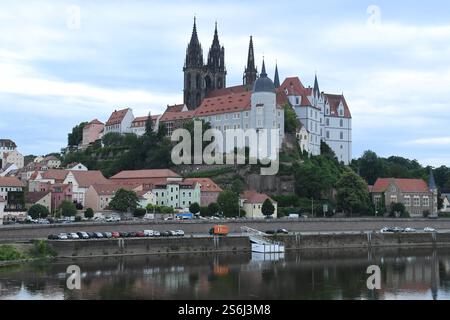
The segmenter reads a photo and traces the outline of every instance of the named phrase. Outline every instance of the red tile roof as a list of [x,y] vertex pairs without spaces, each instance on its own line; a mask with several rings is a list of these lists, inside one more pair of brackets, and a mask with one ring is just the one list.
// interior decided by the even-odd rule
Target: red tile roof
[[430,192],[427,184],[424,180],[420,179],[406,179],[384,178],[379,178],[373,187],[371,192],[377,193],[381,193],[386,191],[390,184],[393,183],[403,192],[410,193],[415,192],[426,193]]
[[94,184],[111,184],[112,182],[105,178],[101,172],[100,171],[96,171],[90,170],[92,171],[70,171],[74,176],[80,187],[87,188]]
[[200,184],[200,188],[202,192],[222,192],[223,190],[213,181],[209,178],[188,178],[184,180],[184,182],[189,183],[194,183],[196,182]]
[[221,96],[233,94],[237,94],[250,91],[246,86],[242,85],[236,85],[238,86],[234,86],[220,89],[215,90],[211,92],[207,95],[207,98],[211,98]]
[[110,178],[113,179],[129,179],[144,178],[142,179],[149,178],[160,178],[177,177],[181,177],[170,169],[149,169],[147,170],[140,170],[122,171]]
[[190,110],[192,111],[174,112],[165,112],[162,116],[160,120],[162,122],[180,120],[184,120],[191,119],[195,117],[195,110]]
[[103,123],[97,119],[95,119],[93,120],[87,124],[87,126],[96,124],[99,125],[103,125]]
[[15,177],[0,177],[0,187],[24,187],[24,185],[20,180]]
[[241,199],[245,199],[244,203],[262,203],[267,199],[268,199],[274,203],[277,203],[267,195],[265,194],[259,193],[253,190],[249,190],[240,195]]
[[106,123],[106,126],[114,125],[116,124],[120,124],[123,120],[129,110],[132,110],[129,108],[113,112],[110,117]]
[[69,171],[64,170],[60,169],[49,169],[42,174],[42,178],[46,180],[55,180],[55,182],[60,182],[60,183],[64,181]]
[[342,101],[344,109],[344,117],[346,118],[350,118],[352,117],[348,106],[344,96],[343,95],[325,94],[324,95],[326,100],[330,106],[330,116],[335,117],[339,117],[338,109],[339,105]]
[[305,88],[298,77],[287,77],[280,86],[281,89],[286,92],[287,90],[287,95],[301,95],[306,92],[304,92]]
[[199,117],[218,114],[225,113],[239,112],[245,110],[250,110],[251,106],[251,96],[252,92],[243,92],[241,93],[218,96],[204,99],[202,103],[195,111],[195,116]]
[[183,104],[178,104],[176,105],[169,106],[168,104],[166,111],[165,109],[165,112],[181,112],[185,105]]

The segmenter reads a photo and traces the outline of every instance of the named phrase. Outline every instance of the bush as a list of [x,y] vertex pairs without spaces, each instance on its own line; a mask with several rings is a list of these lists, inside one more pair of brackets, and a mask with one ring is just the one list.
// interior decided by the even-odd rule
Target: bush
[[77,212],[77,210],[75,205],[73,202],[66,200],[64,200],[61,204],[59,208],[59,210],[62,216],[68,217],[75,216]]
[[81,222],[82,220],[81,216],[76,216],[75,218],[75,222]]
[[403,203],[391,203],[390,208],[390,216],[392,217],[396,217],[397,215],[400,217],[410,216],[409,215],[409,213],[407,213],[406,209]]
[[0,248],[0,261],[8,261],[25,259],[26,257],[24,254],[17,250],[14,246],[10,245],[1,245]]
[[209,207],[205,206],[201,206],[203,207],[200,207],[200,211],[199,211],[201,216],[209,216]]
[[135,216],[133,217],[143,217],[146,213],[146,209],[142,208],[136,208],[134,211],[133,215]]
[[[220,210],[220,206],[217,203],[213,202],[208,205],[208,214],[207,212],[206,216],[213,216],[217,214]],[[203,214],[202,215],[203,217]]]
[[200,206],[199,204],[195,202],[196,203],[192,203],[189,208],[190,213],[194,214],[194,215],[200,212]]
[[46,218],[49,214],[49,213],[48,209],[44,206],[40,204],[36,204],[32,206],[31,206],[28,211],[28,215],[29,215],[34,219],[42,218]]
[[52,257],[56,256],[56,252],[48,244],[46,240],[37,240],[33,242],[33,247],[30,251],[31,256],[40,258],[47,257]]
[[84,217],[90,219],[94,217],[94,212],[92,208],[87,208],[84,213]]
[[430,214],[430,211],[429,210],[425,210],[424,212],[423,210],[423,216],[424,218],[428,218]]

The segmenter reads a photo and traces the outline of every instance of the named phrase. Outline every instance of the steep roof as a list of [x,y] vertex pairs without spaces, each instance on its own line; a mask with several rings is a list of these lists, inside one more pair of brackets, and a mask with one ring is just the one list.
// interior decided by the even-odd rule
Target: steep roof
[[97,119],[95,119],[93,120],[87,124],[87,126],[92,125],[96,125],[94,124],[100,125],[104,125],[104,123],[103,123]]
[[90,171],[77,171],[73,170],[75,171],[70,171],[74,176],[80,187],[86,188],[89,187],[94,184],[111,184],[112,182],[105,178],[101,172],[92,170]]
[[122,171],[110,178],[113,179],[138,179],[143,178],[141,179],[150,178],[156,178],[181,177],[170,169],[148,169],[146,170],[138,170]]
[[47,191],[31,192],[27,192],[25,196],[25,199],[26,203],[33,204],[37,202],[46,196],[52,191],[49,190]]
[[303,85],[298,77],[287,77],[280,86],[281,89],[285,92],[287,92],[287,95],[302,95],[304,92],[305,87]]
[[348,106],[345,97],[342,95],[328,94],[324,94],[326,101],[330,106],[330,116],[335,117],[339,117],[338,110],[338,108],[341,102],[342,102],[344,109],[344,117],[346,118],[350,118],[352,117]]
[[131,110],[130,108],[126,108],[118,111],[114,111],[111,115],[107,122],[106,121],[106,126],[115,125],[115,124],[119,124],[122,122],[126,115],[129,110]]
[[55,180],[55,182],[63,182],[69,172],[70,171],[59,169],[49,169],[42,174],[42,178],[46,180]]
[[430,191],[427,184],[424,180],[420,179],[406,179],[384,178],[378,178],[371,191],[375,193],[380,193],[385,192],[391,183],[393,183],[403,192],[412,193],[410,192],[415,192],[426,193]]
[[267,195],[265,194],[259,193],[253,190],[247,190],[249,191],[245,191],[240,197],[243,199],[245,199],[244,203],[262,203],[267,199],[268,199],[272,202],[277,203]]
[[217,96],[211,98],[207,98],[203,100],[202,104],[195,110],[195,116],[199,117],[204,116],[225,113],[237,112],[251,109],[251,92],[244,92],[240,93],[232,93],[227,95]]
[[223,190],[213,181],[209,178],[188,178],[184,180],[184,182],[189,183],[194,183],[196,182],[200,184],[200,188],[202,192],[222,192]]
[[176,112],[165,112],[162,116],[160,120],[162,122],[179,120],[183,120],[190,119],[194,118],[196,110],[190,110],[190,111]]
[[24,185],[18,178],[14,177],[0,177],[0,187],[24,187]]
[[168,105],[166,110],[164,111],[167,112],[181,112],[185,106],[184,104],[177,104],[170,106]]

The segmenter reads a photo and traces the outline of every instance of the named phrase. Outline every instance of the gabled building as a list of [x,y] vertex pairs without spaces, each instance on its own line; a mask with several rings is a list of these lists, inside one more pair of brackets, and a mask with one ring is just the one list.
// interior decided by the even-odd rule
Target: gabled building
[[52,212],[52,194],[50,190],[46,191],[32,192],[27,192],[25,195],[25,199],[26,207],[29,208],[34,205],[38,204],[43,206],[46,207],[49,213]]
[[94,184],[111,184],[111,182],[103,176],[103,174],[99,171],[68,171],[67,175],[62,184],[70,184],[72,187],[72,200],[75,202],[81,204],[84,208],[85,204],[85,199],[86,193],[90,186]]
[[275,208],[273,215],[275,217],[277,217],[277,202],[272,199],[266,194],[259,193],[253,190],[249,190],[244,192],[244,193],[240,195],[240,207],[246,212],[246,217],[251,218],[263,218],[265,217],[262,212],[262,206],[266,199],[270,200]]
[[189,208],[190,204],[196,203],[200,204],[201,200],[201,193],[200,184],[194,181],[186,182],[188,181],[178,181],[169,179],[167,182],[155,185],[152,189],[152,193],[154,194],[155,198],[156,205],[161,206],[168,206],[168,207],[184,209]]
[[167,182],[169,179],[173,181],[182,181],[182,177],[176,173],[171,170],[167,169],[148,169],[144,170],[136,170],[122,171],[115,175],[110,178],[113,183],[118,184],[126,185],[135,184],[145,185],[145,189],[152,189],[153,185],[160,184]]
[[132,110],[133,109],[128,108],[120,110],[116,110],[112,113],[110,117],[106,123],[104,129],[104,135],[108,134],[113,132],[121,134],[130,133],[132,132],[131,127],[134,117]]
[[388,209],[392,203],[403,203],[411,216],[420,217],[426,212],[430,214],[437,212],[437,194],[434,190],[432,185],[429,186],[424,180],[416,179],[378,178],[371,190],[371,196],[376,210],[380,210],[382,208],[384,200],[384,207]]
[[213,181],[209,178],[188,178],[183,180],[186,183],[198,183],[200,186],[200,192],[201,192],[199,205],[203,206],[207,206],[211,203],[216,203],[219,195],[223,190]]
[[41,162],[41,164],[45,166],[49,169],[56,169],[60,168],[61,164],[61,160],[60,160],[54,156],[46,156]]
[[0,177],[0,196],[6,201],[5,210],[17,211],[21,211],[25,210],[24,191],[24,184],[20,180],[15,177]]

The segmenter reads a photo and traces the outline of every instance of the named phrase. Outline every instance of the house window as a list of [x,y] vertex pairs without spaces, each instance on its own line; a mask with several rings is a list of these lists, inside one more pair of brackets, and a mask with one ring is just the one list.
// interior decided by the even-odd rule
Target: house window
[[391,195],[390,198],[390,202],[393,203],[397,203],[397,196],[395,195]]
[[296,97],[295,100],[295,104],[298,105],[299,105],[300,101],[299,103],[299,97]]
[[420,197],[418,196],[414,196],[413,203],[414,206],[419,207],[420,205]]
[[407,206],[411,206],[411,197],[409,196],[405,196],[404,199],[404,205]]
[[428,196],[425,196],[422,198],[423,202],[422,204],[424,204],[422,205],[426,207],[429,206],[429,198]]
[[245,118],[248,118],[249,117],[249,113],[247,110],[245,113]]
[[216,121],[220,121],[221,120],[221,116],[219,115],[216,116]]
[[340,127],[343,127],[343,119],[340,119]]
[[377,208],[378,207],[381,205],[381,196],[379,195],[375,196],[374,197],[374,202]]
[[330,123],[329,122],[329,118],[327,118],[326,120],[326,124],[328,127]]

